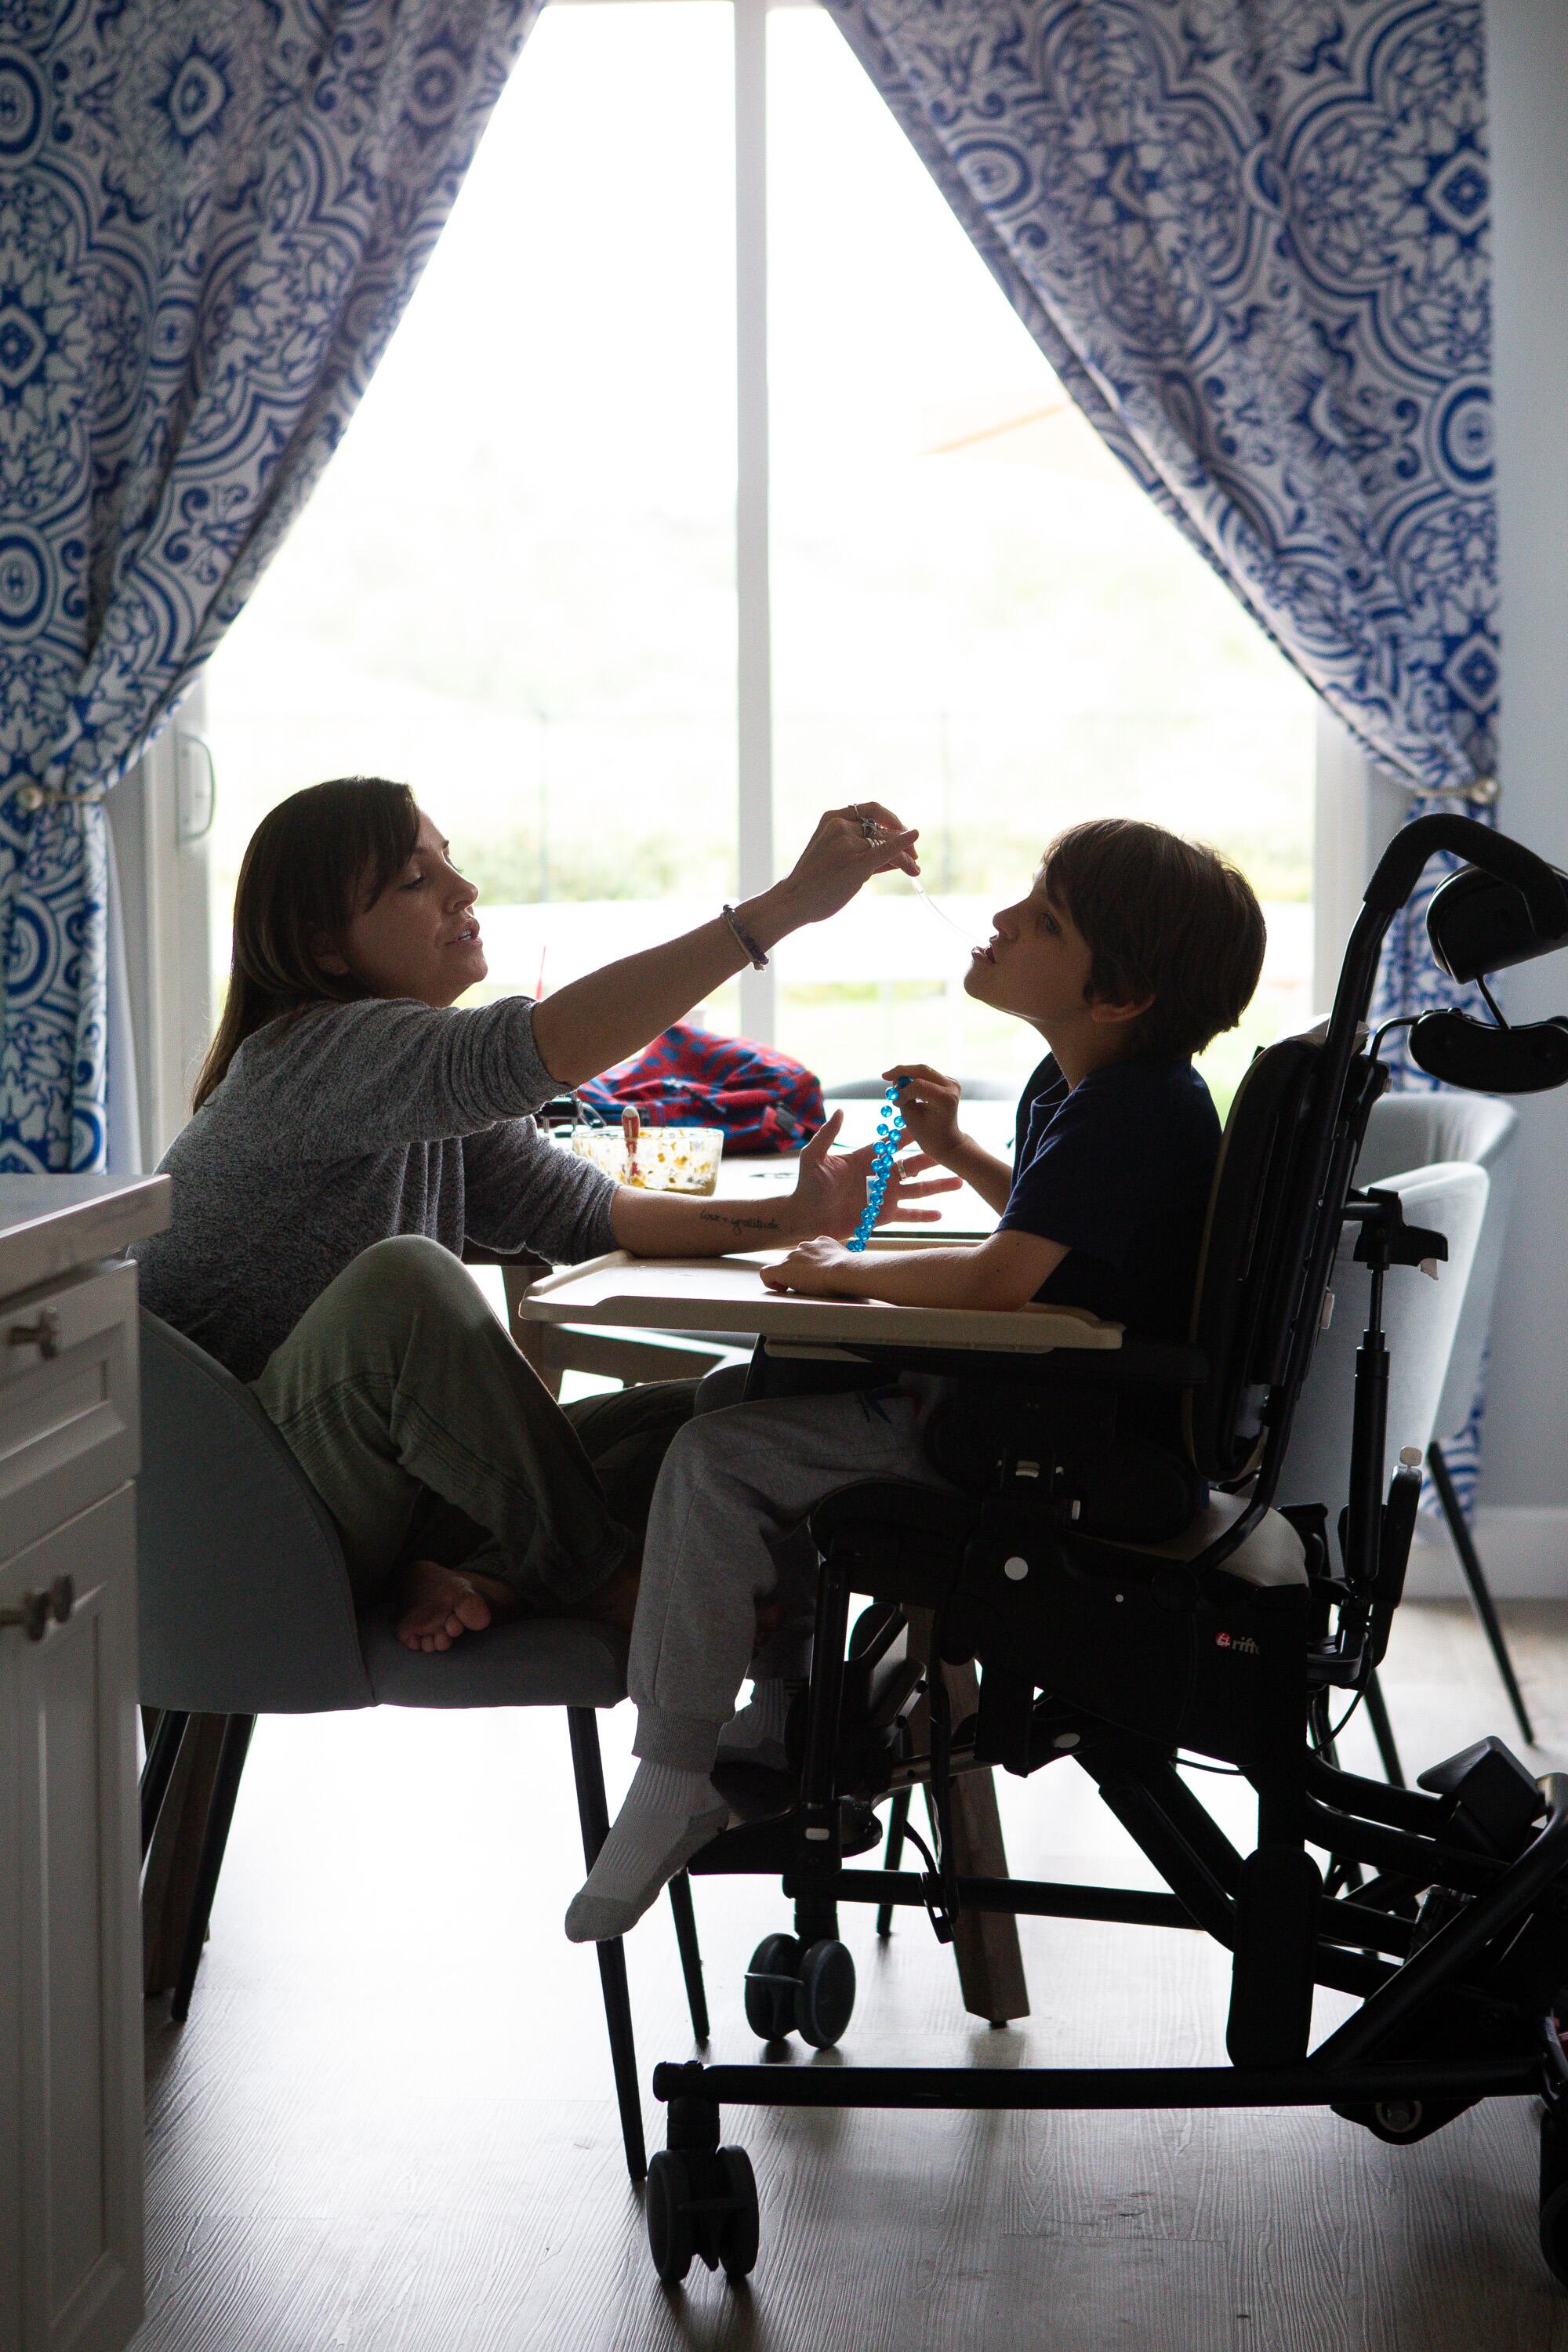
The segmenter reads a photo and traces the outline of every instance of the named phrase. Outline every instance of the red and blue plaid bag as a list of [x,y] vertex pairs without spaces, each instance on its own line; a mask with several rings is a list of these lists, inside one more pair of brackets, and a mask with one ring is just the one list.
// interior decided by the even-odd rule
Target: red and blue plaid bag
[[725,1129],[727,1153],[782,1153],[797,1150],[825,1119],[819,1078],[791,1056],[755,1043],[714,1034],[678,1022],[639,1055],[577,1088],[578,1098],[611,1121],[627,1106],[635,1106],[648,1125],[710,1125]]

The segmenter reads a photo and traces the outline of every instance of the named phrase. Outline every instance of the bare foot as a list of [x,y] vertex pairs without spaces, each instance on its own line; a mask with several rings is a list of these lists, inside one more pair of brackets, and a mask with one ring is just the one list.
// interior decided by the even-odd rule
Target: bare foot
[[399,1643],[416,1652],[445,1652],[466,1633],[476,1633],[517,1613],[516,1597],[501,1580],[475,1572],[449,1568],[429,1559],[410,1561],[399,1580],[398,1598],[403,1606],[395,1629]]

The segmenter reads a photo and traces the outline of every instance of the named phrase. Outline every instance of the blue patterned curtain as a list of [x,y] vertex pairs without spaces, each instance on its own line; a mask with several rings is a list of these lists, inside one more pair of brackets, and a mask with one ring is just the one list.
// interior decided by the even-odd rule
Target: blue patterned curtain
[[0,1080],[0,1171],[90,1170],[102,1164],[105,1127],[105,792],[132,765],[236,614],[334,448],[418,277],[539,0],[0,0],[0,969],[5,982]]
[[[828,0],[841,28],[1068,391],[1135,478],[1382,767],[1406,783],[1413,816],[1438,804],[1489,809],[1499,670],[1490,402],[1489,194],[1480,0]],[[1425,905],[1437,869],[1390,938],[1381,985],[1380,1018],[1448,999],[1426,948]],[[1456,1457],[1471,1484],[1478,1414]],[[1427,1083],[1401,1059],[1395,1083]]]

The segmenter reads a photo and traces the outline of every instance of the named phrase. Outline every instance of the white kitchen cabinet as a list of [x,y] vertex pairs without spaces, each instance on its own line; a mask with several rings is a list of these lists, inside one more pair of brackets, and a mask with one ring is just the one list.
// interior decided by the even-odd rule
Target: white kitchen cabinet
[[133,1181],[0,1178],[0,2347],[14,2352],[119,2352],[142,2318],[142,2073],[136,1784],[136,1633],[133,1478],[138,1456],[134,1269],[101,1262],[102,1252],[165,1222],[166,1187],[160,1179]]

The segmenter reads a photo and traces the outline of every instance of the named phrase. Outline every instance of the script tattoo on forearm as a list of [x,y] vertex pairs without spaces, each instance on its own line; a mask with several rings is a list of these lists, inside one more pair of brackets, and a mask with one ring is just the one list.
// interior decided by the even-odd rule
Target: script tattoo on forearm
[[727,1214],[714,1210],[699,1211],[699,1221],[723,1224],[734,1232],[750,1232],[776,1234],[780,1229],[775,1218],[750,1217]]

